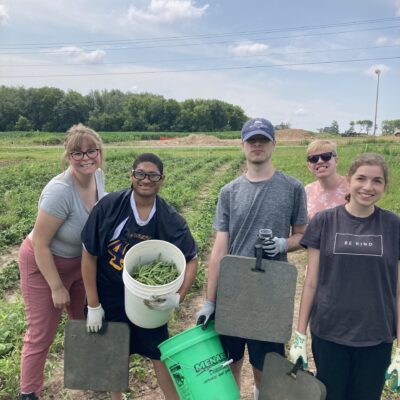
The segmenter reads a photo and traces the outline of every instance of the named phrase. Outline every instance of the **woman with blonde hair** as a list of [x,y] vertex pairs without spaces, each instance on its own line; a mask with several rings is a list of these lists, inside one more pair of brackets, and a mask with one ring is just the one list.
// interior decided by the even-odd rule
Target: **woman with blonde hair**
[[[364,153],[352,162],[348,172],[349,190],[346,204],[320,212],[313,217],[300,243],[308,252],[308,266],[301,300],[297,330],[289,354],[290,361],[295,362],[300,358],[307,365],[307,340],[306,331],[309,321],[312,340],[312,349],[318,377],[327,387],[327,400],[379,400],[383,389],[386,371],[390,363],[393,340],[400,334],[400,287],[399,281],[400,255],[400,218],[395,214],[376,205],[385,192],[388,182],[388,167],[382,156],[374,153]],[[387,372],[400,371],[399,348]]]
[[66,135],[62,163],[70,165],[63,172],[50,180],[43,190],[39,199],[37,218],[33,229],[23,242],[19,254],[19,264],[21,280],[21,287],[26,309],[27,330],[25,334],[21,358],[20,394],[19,400],[37,400],[44,382],[44,367],[48,351],[54,340],[63,309],[65,308],[70,319],[84,319],[85,292],[81,274],[81,255],[82,251],[81,232],[93,206],[104,194],[104,184],[102,168],[103,158],[103,147],[101,139],[96,132],[81,124],[71,126]]
[[315,176],[317,180],[305,186],[305,190],[307,195],[307,207],[309,220],[317,213],[326,209],[340,205],[345,203],[345,196],[348,191],[348,183],[346,177],[340,176],[337,172],[338,157],[336,144],[328,140],[315,140],[308,145],[307,152],[307,165],[310,172]]

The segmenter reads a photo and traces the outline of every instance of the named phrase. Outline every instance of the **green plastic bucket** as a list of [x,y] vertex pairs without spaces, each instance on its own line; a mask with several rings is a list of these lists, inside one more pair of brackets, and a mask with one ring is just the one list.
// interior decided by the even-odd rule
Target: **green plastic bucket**
[[237,400],[240,396],[238,387],[229,366],[218,335],[215,331],[213,321],[211,321],[206,330],[202,330],[201,325],[196,326],[170,338],[162,343],[158,346],[161,352],[161,359],[166,365],[168,369],[181,400]]

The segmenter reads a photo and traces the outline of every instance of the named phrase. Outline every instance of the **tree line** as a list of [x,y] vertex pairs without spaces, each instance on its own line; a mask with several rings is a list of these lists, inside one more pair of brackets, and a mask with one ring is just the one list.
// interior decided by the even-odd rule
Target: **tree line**
[[71,125],[81,122],[99,131],[201,132],[240,130],[247,117],[241,107],[218,100],[189,99],[181,102],[158,95],[147,93],[136,94],[117,90],[92,91],[87,96],[75,91],[65,91],[52,87],[30,88],[0,86],[0,131],[29,131],[34,130],[50,132],[65,132]]
[[[364,134],[369,135],[372,130],[373,126],[373,120],[366,120],[350,121],[348,129],[341,133],[339,129],[339,123],[335,120],[330,124],[332,125],[322,128],[318,129],[319,133],[324,133],[341,134],[345,136],[356,136],[360,134]],[[397,132],[400,128],[400,119],[396,119],[394,120],[386,120],[382,121],[381,127],[382,135],[392,135]],[[356,130],[356,125],[358,126],[358,130]]]

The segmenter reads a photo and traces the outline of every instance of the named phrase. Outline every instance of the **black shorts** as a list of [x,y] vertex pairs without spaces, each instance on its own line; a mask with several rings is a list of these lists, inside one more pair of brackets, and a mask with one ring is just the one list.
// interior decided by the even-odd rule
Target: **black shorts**
[[151,329],[142,328],[132,323],[126,315],[124,308],[114,308],[110,309],[105,309],[105,317],[106,321],[117,322],[123,322],[127,323],[130,329],[130,354],[139,354],[154,360],[160,360],[161,354],[157,346],[161,343],[169,338],[169,336],[167,324],[157,328]]
[[278,343],[255,340],[223,335],[219,335],[228,360],[233,358],[233,362],[237,362],[243,358],[246,344],[248,349],[250,364],[257,369],[262,371],[264,362],[265,355],[271,352],[275,352],[284,356],[284,344]]

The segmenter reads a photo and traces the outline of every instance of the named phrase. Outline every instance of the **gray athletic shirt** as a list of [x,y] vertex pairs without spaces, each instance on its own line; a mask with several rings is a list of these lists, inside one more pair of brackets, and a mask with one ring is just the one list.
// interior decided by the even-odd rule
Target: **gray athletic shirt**
[[[270,179],[259,182],[251,182],[243,175],[224,186],[221,190],[217,205],[216,214],[213,227],[216,231],[229,232],[229,254],[254,257],[254,247],[259,229],[264,228],[272,229],[273,235],[278,237],[289,238],[291,226],[307,224],[308,220],[305,191],[301,182],[277,170]],[[281,260],[287,259],[286,255],[281,255]]]
[[[50,249],[52,254],[66,258],[71,258],[80,256],[82,252],[81,232],[89,215],[89,213],[82,201],[73,181],[70,171],[67,170],[50,180],[43,190],[39,199],[39,208],[43,210],[48,214],[64,220],[64,221],[56,233],[50,245]],[[102,169],[99,169],[95,172],[98,200],[104,196],[104,182]]]

